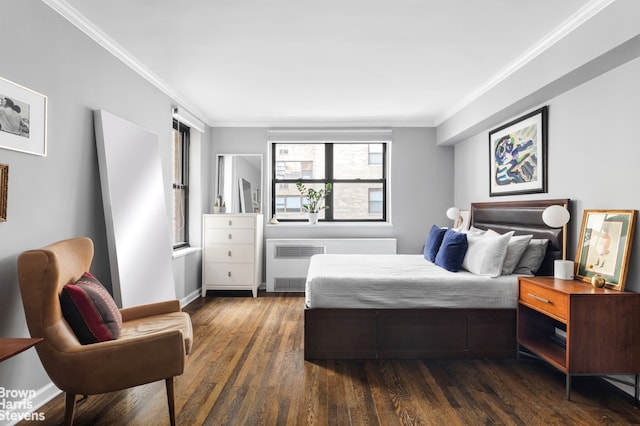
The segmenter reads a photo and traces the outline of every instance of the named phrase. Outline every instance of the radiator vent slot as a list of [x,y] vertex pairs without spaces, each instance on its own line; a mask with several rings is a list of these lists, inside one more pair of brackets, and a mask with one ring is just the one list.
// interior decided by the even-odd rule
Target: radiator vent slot
[[304,292],[305,290],[306,277],[290,277],[280,278],[276,277],[274,280],[274,291],[279,292]]
[[275,247],[274,259],[307,259],[314,255],[319,254],[325,254],[325,246],[319,246],[301,245],[297,246],[291,245],[280,245]]

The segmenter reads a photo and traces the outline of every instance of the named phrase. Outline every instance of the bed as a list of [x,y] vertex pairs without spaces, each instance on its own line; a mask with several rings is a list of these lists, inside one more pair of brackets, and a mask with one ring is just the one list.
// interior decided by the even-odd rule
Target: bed
[[[515,275],[493,278],[483,277],[466,272],[449,273],[443,270],[435,271],[436,277],[431,277],[435,296],[428,298],[420,297],[422,274],[430,274],[419,267],[427,262],[422,255],[396,255],[396,261],[388,255],[373,255],[378,269],[366,275],[367,263],[373,256],[343,255],[323,255],[312,259],[309,276],[315,276],[312,283],[308,277],[304,316],[304,355],[306,360],[337,359],[423,359],[512,358],[516,356],[516,323],[517,279]],[[561,258],[566,249],[566,233],[564,228],[554,229],[547,227],[542,220],[542,211],[551,205],[569,206],[569,199],[475,203],[471,207],[471,226],[480,229],[491,229],[501,234],[511,231],[516,235],[532,234],[535,239],[549,239],[543,262],[535,275],[553,275],[553,260]],[[385,286],[385,273],[408,276],[402,288],[392,288],[388,294],[394,297],[380,297],[379,291]],[[464,294],[437,291],[448,286],[449,275],[456,275],[471,282]],[[353,291],[354,271],[356,275],[363,275],[357,291]],[[324,280],[322,285],[313,285],[318,277]],[[493,288],[509,289],[495,294]],[[319,287],[325,289],[324,293],[316,291]],[[429,263],[429,268],[440,268]],[[381,273],[387,268],[392,272]]]

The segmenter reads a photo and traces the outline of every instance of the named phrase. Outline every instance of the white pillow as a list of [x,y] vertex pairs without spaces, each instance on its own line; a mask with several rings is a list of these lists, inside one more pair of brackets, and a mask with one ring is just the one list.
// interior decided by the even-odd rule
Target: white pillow
[[462,264],[463,268],[470,272],[480,275],[493,277],[497,277],[501,275],[508,244],[514,232],[509,232],[501,235],[493,231],[488,231],[483,235],[467,234],[468,248]]
[[467,231],[468,234],[482,235],[486,233],[488,231],[481,229],[477,228],[473,226],[470,226],[470,227]]
[[508,275],[512,274],[527,248],[529,243],[533,237],[532,235],[523,235],[519,236],[512,236],[508,244],[505,258],[502,270],[502,275]]

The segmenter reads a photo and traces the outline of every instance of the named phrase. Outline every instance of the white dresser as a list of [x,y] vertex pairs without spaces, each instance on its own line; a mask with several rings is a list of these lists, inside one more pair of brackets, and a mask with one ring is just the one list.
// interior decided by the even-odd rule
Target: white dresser
[[204,214],[203,219],[203,250],[202,273],[202,297],[206,295],[206,290],[251,290],[255,298],[262,279],[263,216],[263,214]]

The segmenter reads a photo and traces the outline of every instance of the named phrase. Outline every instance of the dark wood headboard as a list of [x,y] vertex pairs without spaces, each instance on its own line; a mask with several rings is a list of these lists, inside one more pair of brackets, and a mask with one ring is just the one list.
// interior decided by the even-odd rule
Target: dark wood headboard
[[515,235],[531,234],[536,238],[545,238],[550,240],[547,249],[547,255],[536,275],[553,275],[553,262],[557,259],[561,259],[566,251],[566,226],[562,228],[550,228],[542,221],[542,212],[551,205],[561,205],[569,209],[570,199],[556,199],[550,200],[515,201],[472,203],[471,209],[470,225],[481,229],[491,229],[502,234],[514,230]]

